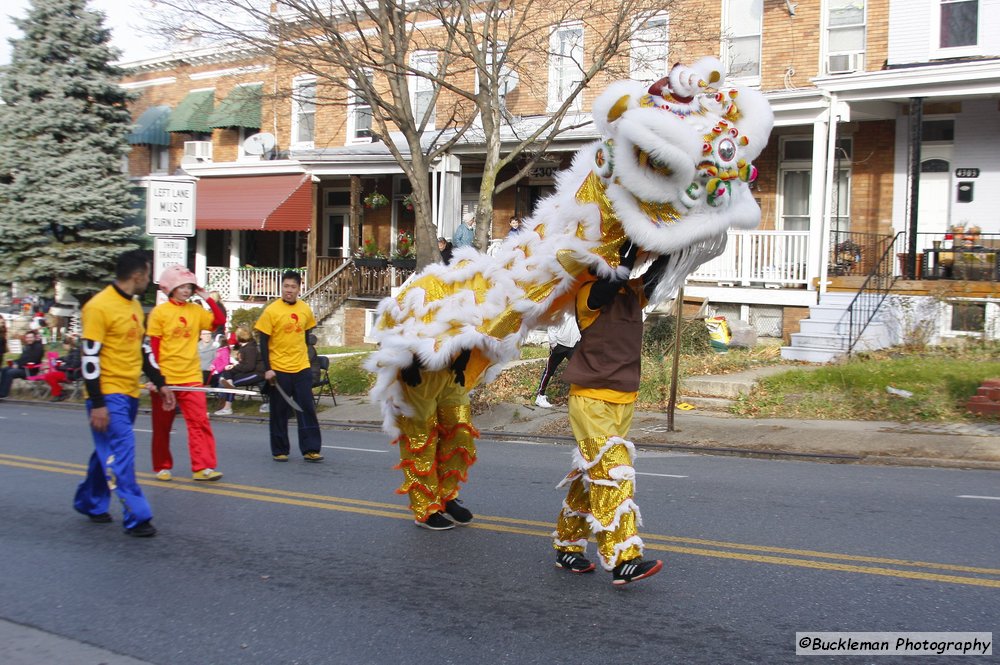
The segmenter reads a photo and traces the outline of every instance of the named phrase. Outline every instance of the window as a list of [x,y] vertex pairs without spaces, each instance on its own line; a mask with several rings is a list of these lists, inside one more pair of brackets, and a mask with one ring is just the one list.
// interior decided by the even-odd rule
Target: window
[[[360,87],[356,82],[352,80],[348,112],[348,142],[369,142],[372,135],[372,108],[365,97],[357,92]],[[371,71],[366,70],[364,74],[367,82],[371,83],[373,76]]]
[[921,135],[922,143],[933,142],[952,143],[954,140],[954,120],[950,119],[942,120],[926,120],[922,122],[921,129]]
[[419,126],[423,121],[429,110],[430,115],[426,120],[426,129],[432,129],[436,126],[432,105],[436,87],[433,77],[437,77],[438,69],[438,63],[437,54],[433,52],[416,52],[411,56],[410,67],[417,71],[424,72],[427,76],[412,74],[409,82],[411,97],[411,106],[415,121]]
[[[571,93],[575,89],[581,84],[583,77],[583,27],[580,25],[558,26],[553,32],[550,39],[550,52],[548,98],[549,111],[555,111]],[[580,95],[577,95],[571,107],[572,111],[578,111],[582,108]]]
[[669,71],[668,56],[668,39],[669,35],[668,20],[666,15],[656,15],[637,28],[633,36],[630,63],[630,75],[632,79],[646,83],[651,84],[666,76]]
[[292,145],[299,148],[313,148],[315,138],[316,82],[315,77],[301,77],[293,80],[292,93]]
[[762,0],[725,0],[723,19],[723,28],[724,40],[722,50],[729,77],[759,80],[761,59]]
[[169,146],[161,145],[149,145],[151,158],[150,169],[151,174],[164,174],[169,172],[169,163],[170,161]]
[[[779,176],[779,213],[778,230],[802,231],[810,228],[813,141],[809,138],[787,137],[782,139],[781,150],[782,157]],[[831,194],[831,229],[843,232],[850,230],[850,166],[852,154],[852,139],[842,138],[837,140],[837,154],[835,158],[836,176],[833,181],[833,190]]]
[[940,48],[951,48],[967,46],[974,46],[978,44],[978,0],[941,0],[940,11],[940,25],[939,44]]
[[955,303],[951,305],[950,330],[953,332],[967,332],[981,333],[985,331],[986,313],[986,303],[969,302],[971,303]]
[[866,47],[866,9],[865,0],[829,0],[827,15],[827,73],[853,72],[864,69],[864,54]]

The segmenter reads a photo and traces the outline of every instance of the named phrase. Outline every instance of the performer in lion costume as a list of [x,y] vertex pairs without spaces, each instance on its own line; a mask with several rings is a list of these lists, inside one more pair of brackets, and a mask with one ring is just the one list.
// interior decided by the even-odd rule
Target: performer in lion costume
[[[471,521],[473,514],[456,500],[476,455],[467,390],[492,380],[506,362],[518,358],[520,346],[529,332],[573,311],[576,296],[584,285],[595,280],[636,278],[655,261],[659,273],[648,298],[651,304],[668,300],[691,271],[724,251],[729,228],[750,229],[758,225],[760,212],[747,186],[757,177],[753,161],[766,145],[774,116],[759,90],[724,85],[723,68],[716,58],[704,58],[689,66],[675,65],[667,76],[650,87],[630,80],[613,83],[594,101],[593,119],[602,139],[576,153],[571,168],[558,174],[556,193],[540,202],[521,232],[510,237],[490,256],[469,248],[456,249],[451,265],[433,264],[411,279],[398,295],[380,303],[376,333],[379,347],[366,364],[378,376],[370,397],[383,406],[384,428],[399,445],[404,480],[398,491],[407,494],[417,523],[428,528],[446,528]],[[615,535],[622,542],[601,544],[601,532],[613,532],[624,512],[639,514],[631,498],[584,516],[598,537],[603,565],[610,570],[625,551],[641,553],[642,543],[636,534]],[[586,480],[596,461],[581,452],[570,475],[594,491],[604,485]],[[557,550],[582,550],[587,543],[557,539]],[[630,460],[615,472],[618,478],[632,478]],[[631,271],[618,264],[627,253],[636,261]]]

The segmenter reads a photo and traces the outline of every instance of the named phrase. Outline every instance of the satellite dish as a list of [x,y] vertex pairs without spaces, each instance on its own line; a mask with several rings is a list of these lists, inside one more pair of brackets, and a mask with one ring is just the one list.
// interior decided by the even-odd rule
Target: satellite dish
[[273,149],[277,143],[274,135],[269,133],[257,133],[246,138],[242,144],[244,152],[251,155],[263,155]]

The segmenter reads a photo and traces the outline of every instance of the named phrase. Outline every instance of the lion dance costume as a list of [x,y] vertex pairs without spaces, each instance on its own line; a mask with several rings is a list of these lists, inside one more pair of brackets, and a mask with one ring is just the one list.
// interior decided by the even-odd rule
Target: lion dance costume
[[[655,262],[663,268],[648,295],[650,305],[669,300],[691,271],[724,251],[728,229],[754,229],[761,213],[747,186],[757,177],[752,162],[766,146],[774,115],[758,90],[725,85],[722,66],[716,58],[704,58],[689,66],[675,65],[667,76],[649,87],[631,80],[612,83],[593,104],[593,119],[602,139],[576,153],[571,168],[558,174],[556,193],[541,201],[521,232],[508,238],[493,255],[483,255],[470,248],[456,249],[451,265],[432,264],[413,278],[396,297],[381,302],[376,333],[380,346],[366,366],[378,375],[371,397],[383,406],[384,428],[399,444],[405,480],[399,491],[409,494],[415,517],[422,520],[457,494],[475,457],[474,430],[469,417],[467,389],[495,378],[504,363],[517,358],[526,334],[573,311],[580,289],[599,280],[637,278]],[[584,551],[588,530],[597,535],[602,565],[609,570],[642,552],[639,511],[633,499],[632,443],[619,436],[601,442],[581,440],[567,481],[572,485],[554,538],[557,551]],[[428,384],[417,394],[401,377],[417,365]],[[633,269],[620,265],[626,245],[639,248]],[[455,361],[462,356],[463,381],[452,380]]]

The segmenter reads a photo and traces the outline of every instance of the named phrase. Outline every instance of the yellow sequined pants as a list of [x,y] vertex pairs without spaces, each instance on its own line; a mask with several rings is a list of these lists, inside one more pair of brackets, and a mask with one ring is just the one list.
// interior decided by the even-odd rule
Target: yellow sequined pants
[[400,463],[396,468],[403,470],[404,480],[396,492],[409,495],[410,507],[417,521],[424,521],[433,513],[444,510],[444,504],[458,496],[460,483],[467,481],[468,470],[476,461],[475,439],[480,433],[472,426],[468,390],[454,381],[454,372],[450,369],[434,371],[421,371],[422,383],[414,387],[401,383],[406,401],[414,410],[414,417],[399,416],[396,421],[401,434],[394,442],[399,445]]
[[608,571],[621,562],[642,556],[643,544],[637,533],[637,526],[641,524],[638,507],[633,501],[634,489],[633,447],[626,439],[632,421],[634,404],[616,404],[572,394],[569,398],[569,420],[579,447],[573,458],[572,469],[560,485],[569,484],[568,494],[558,517],[553,546],[560,551],[586,552],[587,538],[595,533],[602,565]]

